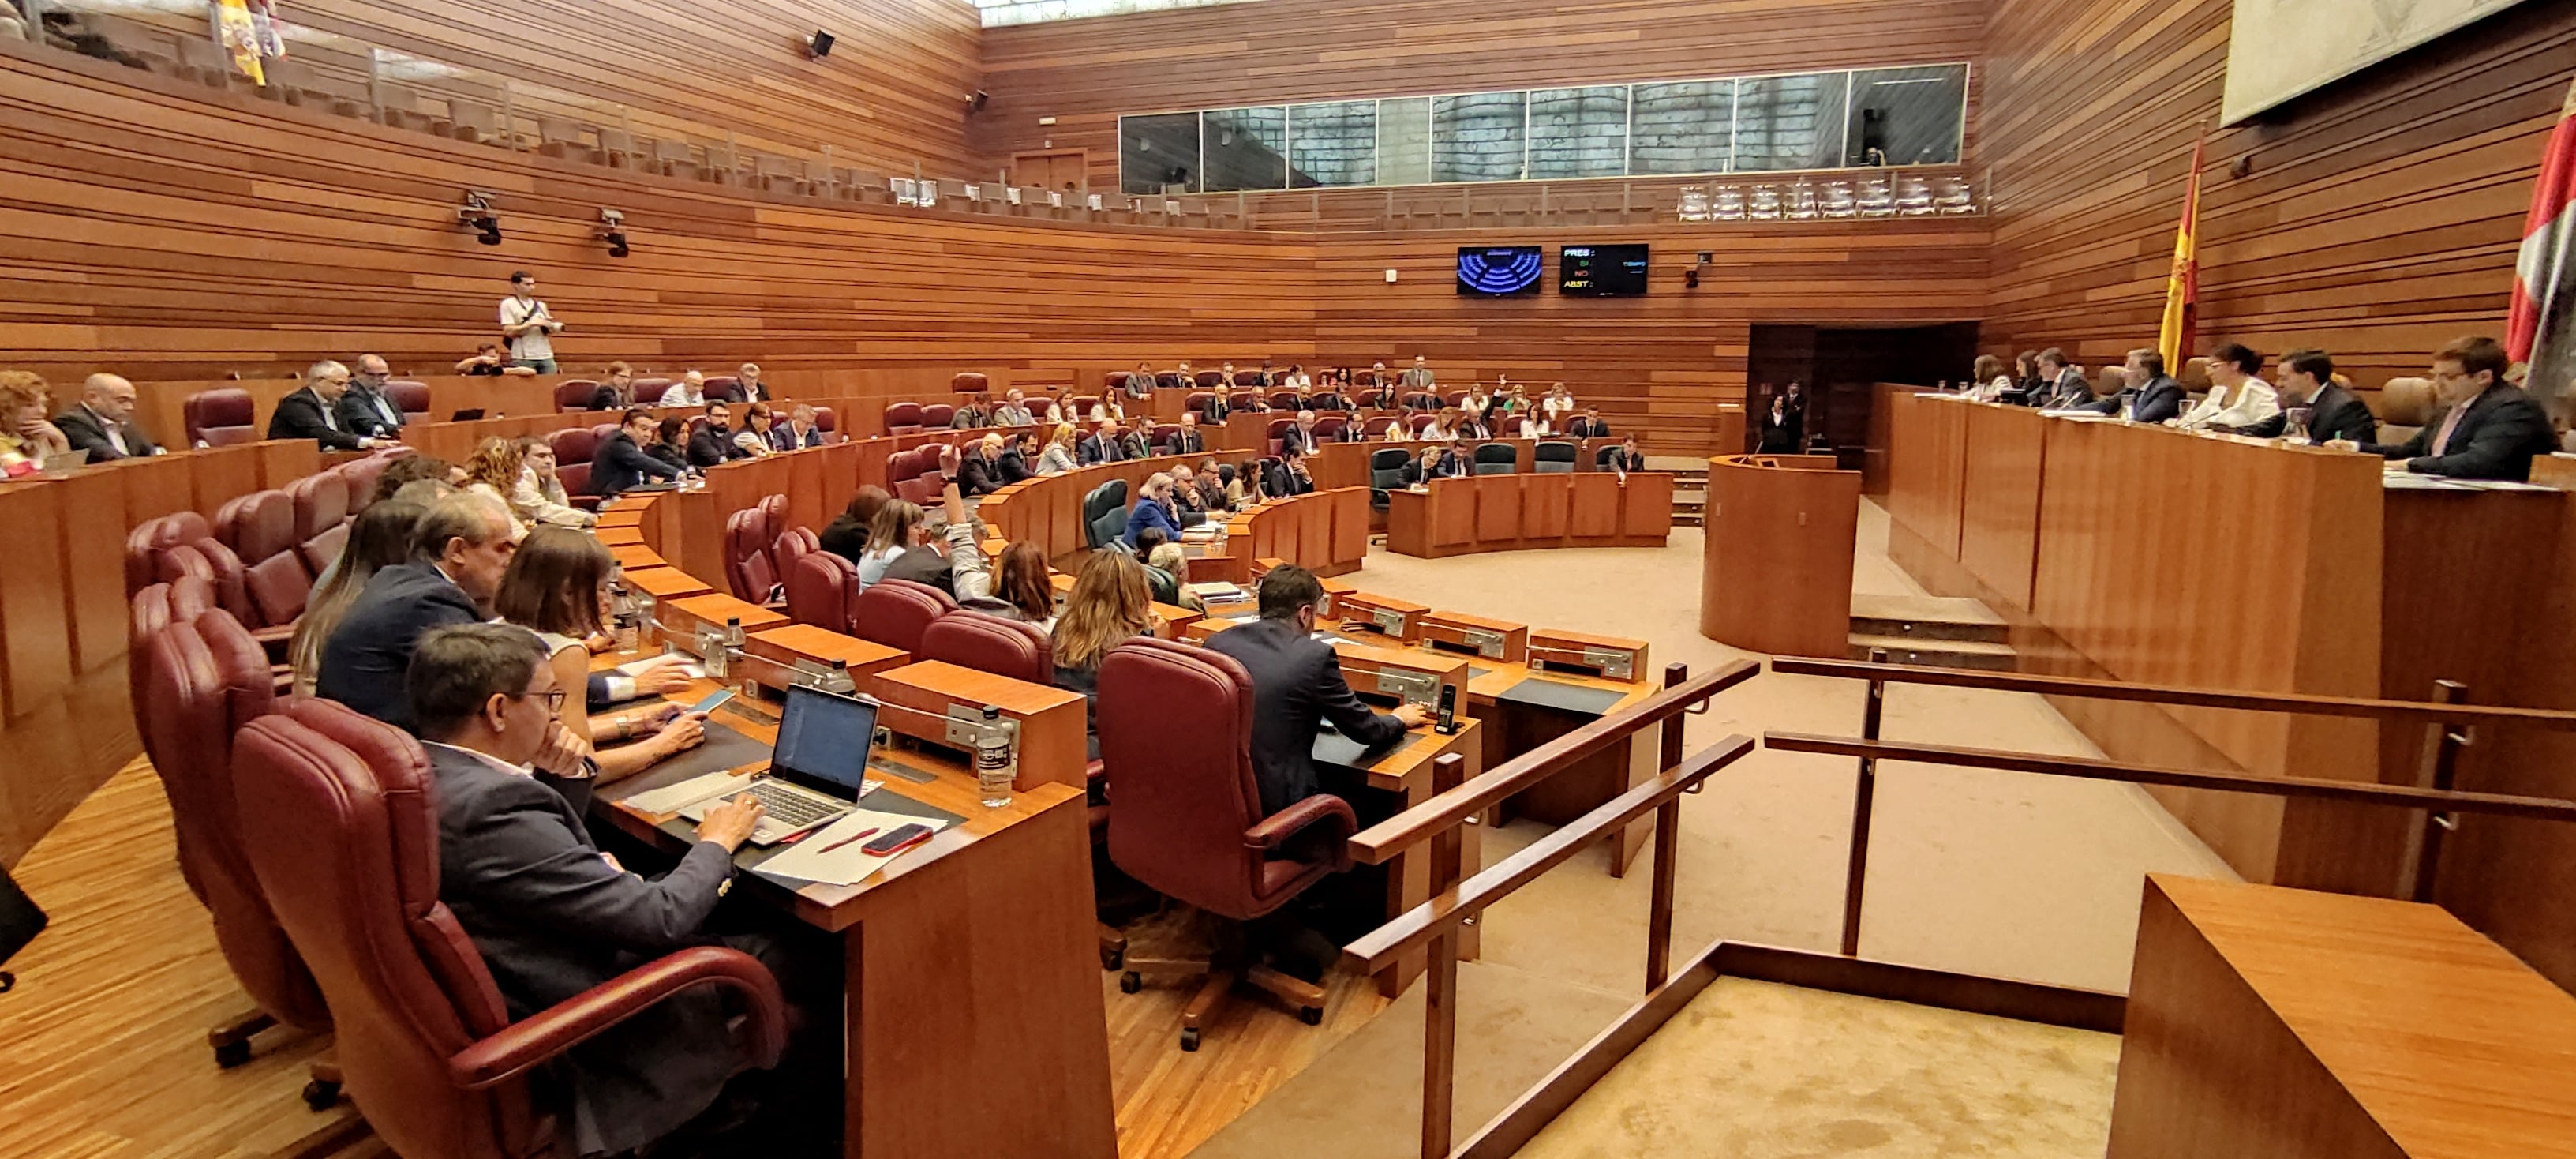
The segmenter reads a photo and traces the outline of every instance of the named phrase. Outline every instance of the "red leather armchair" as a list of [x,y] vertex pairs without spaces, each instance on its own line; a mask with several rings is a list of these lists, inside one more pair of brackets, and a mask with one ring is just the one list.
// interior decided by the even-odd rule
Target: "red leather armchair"
[[130,530],[125,544],[124,567],[127,594],[131,597],[150,585],[171,578],[161,574],[160,554],[170,548],[212,536],[211,527],[203,516],[193,511],[183,511],[146,520]]
[[254,405],[251,393],[237,387],[192,393],[183,400],[183,424],[190,448],[201,444],[219,447],[257,441],[261,434],[254,425]]
[[922,427],[922,409],[919,404],[912,402],[900,402],[887,405],[883,417],[888,435],[898,435],[917,433]]
[[383,394],[390,401],[406,416],[418,416],[428,414],[431,404],[431,390],[425,382],[414,380],[389,380],[384,387]]
[[1035,684],[1052,685],[1055,678],[1050,637],[1032,625],[979,612],[960,610],[937,617],[922,630],[914,660],[935,660]]
[[852,633],[853,613],[861,590],[856,567],[845,558],[828,552],[817,551],[804,554],[787,574],[785,610],[791,621],[845,634]]
[[956,408],[953,404],[937,403],[924,405],[921,409],[921,421],[923,428],[931,430],[950,429],[953,425]]
[[948,592],[917,582],[887,578],[865,588],[854,602],[851,634],[918,656],[924,633],[938,618],[957,611],[959,606]]
[[[228,613],[212,609],[191,620],[175,620],[136,642],[145,676],[135,710],[142,738],[170,805],[182,875],[207,909],[227,964],[259,1012],[225,1021],[208,1034],[218,1065],[230,1067],[249,1060],[251,1035],[279,1022],[316,1033],[333,1026],[323,994],[271,911],[253,873],[233,788],[228,744],[238,730],[274,709],[274,691],[268,662],[257,643]],[[318,1109],[331,1105],[339,1094],[336,1076],[315,1079],[305,1096]],[[137,630],[154,612],[137,602]]]
[[597,381],[585,379],[568,379],[559,383],[554,392],[554,400],[558,413],[571,413],[588,411],[600,385]]
[[749,954],[703,946],[667,955],[514,1024],[474,945],[439,899],[438,830],[425,755],[408,735],[329,701],[295,700],[243,729],[235,742],[234,765],[242,811],[259,817],[269,839],[251,845],[252,866],[280,921],[304,955],[336,1019],[338,1056],[350,1093],[364,1106],[369,1124],[393,1151],[413,1159],[529,1159],[552,1154],[562,1132],[533,1100],[527,1076],[534,1067],[672,995],[710,984],[737,993],[747,1013],[740,1066],[771,1067],[784,1047],[784,1006],[775,978]]
[[735,512],[728,516],[724,538],[726,576],[731,593],[735,598],[757,604],[769,602],[777,581],[768,550],[770,539],[768,513],[763,507],[755,505]]
[[966,395],[980,395],[988,393],[990,388],[988,375],[978,372],[960,372],[953,375],[950,389],[955,393]]
[[[1232,657],[1151,637],[1124,642],[1103,658],[1098,675],[1098,734],[1112,802],[1107,831],[1110,857],[1121,870],[1160,893],[1224,918],[1245,921],[1273,912],[1327,875],[1351,865],[1344,841],[1357,829],[1354,811],[1339,797],[1315,795],[1265,818],[1249,753],[1255,703],[1250,677]],[[1199,960],[1131,957],[1120,987],[1130,994],[1141,988],[1143,972],[1178,969],[1210,975],[1183,1011],[1182,1049],[1196,1050],[1202,1026],[1230,988],[1232,972]],[[1308,1024],[1319,1023],[1325,994],[1319,987],[1256,965],[1241,971],[1244,981],[1298,1006]],[[1170,728],[1174,719],[1194,722],[1190,728]]]
[[343,522],[350,513],[346,479],[335,473],[326,471],[294,480],[284,489],[292,509],[292,534],[299,544],[309,541]]

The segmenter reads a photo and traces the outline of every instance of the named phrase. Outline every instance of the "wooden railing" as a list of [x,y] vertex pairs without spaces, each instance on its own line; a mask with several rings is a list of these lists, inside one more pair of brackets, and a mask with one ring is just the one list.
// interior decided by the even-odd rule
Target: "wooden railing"
[[[1653,812],[1655,848],[1648,934],[1646,991],[1654,995],[1670,980],[1670,940],[1681,796],[1754,749],[1753,739],[1736,734],[1684,759],[1679,714],[1705,711],[1712,697],[1759,674],[1758,664],[1740,661],[1705,676],[1688,679],[1683,665],[1667,666],[1664,690],[1626,710],[1591,722],[1473,779],[1463,779],[1464,758],[1446,755],[1434,768],[1434,797],[1351,837],[1348,844],[1354,859],[1374,866],[1427,841],[1431,846],[1432,898],[1346,946],[1345,958],[1372,974],[1415,952],[1429,951],[1421,1153],[1425,1158],[1451,1155],[1460,941],[1484,911],[1554,867]],[[1507,799],[1638,732],[1661,724],[1659,773],[1475,876],[1461,880],[1462,828]],[[1590,1050],[1480,1131],[1460,1154],[1509,1155],[1633,1046]]]
[[[2397,895],[2422,903],[2433,899],[2444,835],[2456,827],[2457,813],[2479,813],[2543,820],[2576,821],[2576,801],[2453,790],[2457,758],[2477,726],[2576,731],[2576,713],[2467,703],[2465,685],[2439,680],[2429,702],[2140,685],[2089,679],[1889,664],[1879,649],[1869,662],[1774,657],[1773,672],[1859,679],[1868,683],[1860,738],[1765,732],[1764,748],[1855,757],[1858,767],[1841,934],[1841,953],[1857,958],[1878,761],[1887,759],[2149,785],[2313,799],[2417,811],[2424,815],[2410,835]],[[1880,737],[1886,688],[1891,682],[2246,711],[2365,719],[2427,728],[2423,761],[2415,785],[2260,776],[1930,744],[1885,742]]]

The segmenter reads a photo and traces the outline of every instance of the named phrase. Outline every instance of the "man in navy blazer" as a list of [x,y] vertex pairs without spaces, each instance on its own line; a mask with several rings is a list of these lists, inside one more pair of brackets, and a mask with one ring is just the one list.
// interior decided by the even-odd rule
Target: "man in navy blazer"
[[[557,719],[563,695],[536,635],[516,626],[471,623],[438,628],[421,637],[405,681],[406,714],[418,723],[434,779],[439,816],[440,900],[475,944],[513,1021],[561,1003],[656,957],[713,940],[705,931],[734,874],[733,854],[757,826],[762,806],[748,793],[712,808],[676,867],[653,879],[629,872],[596,847],[565,787],[585,786],[595,771],[587,744]],[[665,1136],[714,1104],[735,1067],[724,1001],[702,987],[674,995],[576,1045],[548,1070],[556,1082],[544,1085],[578,1154],[626,1152]]]
[[1235,659],[1252,678],[1255,706],[1250,755],[1265,817],[1322,791],[1310,752],[1323,722],[1329,720],[1343,736],[1370,749],[1389,744],[1431,718],[1421,707],[1407,702],[1388,714],[1374,712],[1351,691],[1333,647],[1313,637],[1324,593],[1318,579],[1307,569],[1285,564],[1266,573],[1259,587],[1260,619],[1211,636],[1205,646]]
[[2330,356],[2318,349],[2300,349],[2282,355],[2276,388],[2283,411],[2282,415],[2247,432],[2264,438],[2289,433],[2288,413],[2301,407],[2308,411],[2306,426],[2295,432],[2318,444],[2341,440],[2359,444],[2376,443],[2377,419],[2363,401],[2333,381],[2334,368]]
[[2162,354],[2149,348],[2129,351],[2123,370],[2126,387],[2118,393],[2082,407],[2071,408],[2124,416],[2138,423],[2162,423],[2181,416],[2187,393],[2178,381],[2167,375]]
[[89,451],[89,462],[98,463],[133,457],[146,457],[163,453],[132,419],[139,393],[132,383],[123,377],[103,373],[90,375],[85,382],[81,402],[53,419],[54,425],[61,430],[72,449]]
[[275,408],[266,435],[271,440],[312,439],[325,450],[359,450],[375,448],[380,439],[351,430],[339,419],[336,406],[349,389],[351,374],[345,366],[335,361],[322,361],[307,369],[306,385],[282,398]]
[[[2557,439],[2544,408],[2521,389],[2503,380],[2509,361],[2503,347],[2490,337],[2456,339],[2434,355],[2432,371],[2436,394],[2445,405],[2406,443],[2394,445],[2363,444],[2359,447],[2389,460],[2386,469],[2467,479],[2528,481],[2531,460],[2556,450]],[[2333,444],[2349,450],[2350,442]]]
[[418,639],[434,628],[484,621],[514,550],[509,513],[488,500],[461,492],[440,500],[416,523],[408,562],[380,570],[370,579],[345,617],[324,643],[315,693],[398,727],[412,728],[404,681]]
[[1126,446],[1120,438],[1118,425],[1114,421],[1103,425],[1093,433],[1078,440],[1076,446],[1078,464],[1086,466],[1100,463],[1123,461],[1129,457]]

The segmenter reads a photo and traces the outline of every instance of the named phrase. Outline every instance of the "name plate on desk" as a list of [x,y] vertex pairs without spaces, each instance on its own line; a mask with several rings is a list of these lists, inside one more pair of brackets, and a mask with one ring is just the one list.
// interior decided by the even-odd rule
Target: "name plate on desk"
[[1421,621],[1421,640],[1424,645],[1436,650],[1472,655],[1508,664],[1526,663],[1529,635],[1527,626],[1447,611],[1433,611]]
[[1648,667],[1648,645],[1645,641],[1551,630],[1532,632],[1529,637],[1529,663],[1551,667],[1591,672],[1610,679],[1637,680]]
[[1346,627],[1378,633],[1410,643],[1421,638],[1423,618],[1429,610],[1426,606],[1375,594],[1354,591],[1339,597],[1334,613]]
[[1456,684],[1462,697],[1469,667],[1466,661],[1423,650],[1381,647],[1363,643],[1338,643],[1334,646],[1349,683],[1359,694],[1379,696],[1436,709],[1443,684]]

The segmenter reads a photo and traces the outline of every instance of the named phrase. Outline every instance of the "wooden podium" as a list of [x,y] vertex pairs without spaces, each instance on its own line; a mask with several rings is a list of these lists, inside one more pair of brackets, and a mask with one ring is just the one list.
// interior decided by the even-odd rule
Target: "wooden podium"
[[1833,658],[1847,656],[1861,473],[1834,469],[1834,456],[1727,455],[1709,459],[1699,630],[1703,636],[1755,652]]

